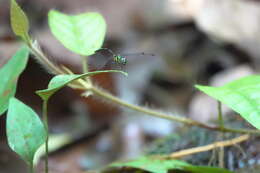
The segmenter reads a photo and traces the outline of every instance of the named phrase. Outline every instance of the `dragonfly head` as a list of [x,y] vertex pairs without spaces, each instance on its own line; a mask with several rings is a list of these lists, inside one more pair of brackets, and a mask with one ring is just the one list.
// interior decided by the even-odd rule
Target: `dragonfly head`
[[114,57],[114,61],[119,64],[126,65],[127,63],[127,59],[123,56],[119,55],[115,55]]

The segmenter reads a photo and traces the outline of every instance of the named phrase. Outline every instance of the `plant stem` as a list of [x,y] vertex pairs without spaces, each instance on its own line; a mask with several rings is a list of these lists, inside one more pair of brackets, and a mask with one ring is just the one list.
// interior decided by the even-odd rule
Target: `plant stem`
[[43,118],[44,124],[46,131],[47,135],[45,143],[45,173],[48,173],[48,152],[49,154],[48,147],[49,136],[48,123],[47,108],[47,104],[48,100],[44,100],[43,103]]
[[30,171],[29,169],[29,171],[30,173],[34,173],[34,166],[32,161],[29,166]]
[[[88,71],[88,57],[86,56],[81,56],[82,63],[82,67],[83,73],[87,73]],[[91,82],[89,77],[87,77],[85,78],[88,83],[92,83]]]
[[[217,105],[218,109],[218,120],[219,126],[222,130],[224,127],[224,123],[222,111],[222,105],[220,101],[217,101],[218,107]],[[220,147],[219,149],[218,158],[219,163],[219,167],[224,168],[224,147]],[[223,132],[219,134],[219,135],[222,141],[224,139],[224,135]]]
[[82,56],[81,55],[82,65],[83,73],[87,73],[88,71],[88,67],[87,63],[88,61],[88,57]]
[[96,87],[92,87],[91,90],[93,93],[99,96],[107,99],[117,104],[128,108],[133,110],[141,112],[147,114],[152,115],[155,117],[172,120],[175,121],[187,124],[197,124],[197,126],[204,126],[204,124],[198,122],[194,122],[193,120],[182,117],[166,115],[165,113],[160,112],[152,110],[149,108],[147,108],[132,104],[126,102],[122,100],[117,97],[116,97],[105,91]]
[[62,74],[63,72],[50,61],[49,60],[43,53],[42,51],[36,48],[35,47],[31,42],[29,45],[28,43],[28,47],[32,50],[31,51],[38,59],[42,64],[47,66],[49,70],[55,74]]
[[216,102],[218,103],[218,117],[219,127],[223,129],[224,128],[224,124],[222,110],[222,105],[220,101]]
[[115,96],[114,96],[107,92],[103,90],[98,88],[95,86],[90,86],[92,87],[88,89],[93,92],[93,94],[106,99],[118,105],[120,105],[136,111],[141,112],[146,114],[151,115],[155,117],[166,119],[173,121],[179,122],[184,124],[196,126],[204,128],[211,130],[226,132],[240,133],[259,134],[260,134],[260,131],[258,130],[244,129],[236,129],[228,128],[222,127],[224,128],[218,127],[213,127],[203,123],[193,120],[188,118],[171,115],[161,112],[148,108],[136,105],[131,104],[126,102]]

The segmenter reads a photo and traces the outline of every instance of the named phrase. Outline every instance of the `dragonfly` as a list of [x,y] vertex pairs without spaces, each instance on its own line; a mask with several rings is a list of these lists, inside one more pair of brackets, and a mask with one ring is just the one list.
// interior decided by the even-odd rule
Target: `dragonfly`
[[145,57],[152,57],[156,55],[152,54],[149,54],[141,52],[142,53],[136,53],[122,54],[118,54],[112,51],[111,49],[107,48],[100,48],[100,49],[96,51],[94,55],[90,57],[89,62],[90,67],[98,70],[104,68],[114,69],[118,69],[122,70],[123,67],[127,65],[127,64],[139,59],[143,59]]

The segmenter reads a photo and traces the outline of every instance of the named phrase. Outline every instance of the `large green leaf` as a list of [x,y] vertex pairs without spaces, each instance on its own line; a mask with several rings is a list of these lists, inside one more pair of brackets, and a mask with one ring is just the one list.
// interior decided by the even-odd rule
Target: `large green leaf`
[[121,73],[125,75],[127,75],[128,74],[122,71],[114,70],[105,70],[103,71],[99,71],[89,72],[84,74],[80,74],[62,75],[58,75],[52,78],[48,85],[48,87],[47,89],[41,90],[36,91],[36,92],[43,100],[47,100],[56,92],[60,89],[68,84],[73,81],[78,79],[83,78],[94,75],[102,73],[106,73],[113,72]]
[[68,49],[76,53],[84,56],[88,56],[94,54],[96,50],[100,49],[103,43],[105,35],[106,29],[106,24],[104,18],[98,13],[85,13],[77,15],[67,15],[62,13],[55,10],[51,10],[48,15],[49,26],[54,36]]
[[13,31],[16,35],[21,37],[25,40],[28,41],[29,37],[28,33],[29,29],[29,24],[28,19],[26,15],[23,11],[19,6],[15,0],[11,0],[10,16],[11,18],[11,26]]
[[213,87],[197,85],[195,87],[212,97],[227,105],[231,108],[238,113],[251,124],[257,128],[260,129],[260,76],[258,75],[251,75],[253,76],[249,76],[236,80],[221,87]]
[[141,158],[132,161],[115,163],[111,164],[110,167],[125,167],[136,168],[154,173],[166,173],[170,170],[177,170],[188,171],[191,173],[231,173],[231,172],[224,169],[218,168],[195,166],[192,165],[182,161],[176,160],[158,159],[154,157],[139,157]]
[[22,102],[15,98],[11,98],[8,110],[7,117],[7,124],[6,129],[7,133],[8,143],[11,149],[21,156],[20,157],[24,160],[29,164],[32,164],[35,153],[38,148],[45,142],[46,138],[46,132],[44,126],[38,116],[31,108],[24,104]]
[[24,47],[19,50],[16,53],[0,70],[0,115],[1,115],[6,111],[8,107],[9,99],[15,95],[17,82],[20,74],[22,73],[26,66],[28,59],[29,52],[28,48]]

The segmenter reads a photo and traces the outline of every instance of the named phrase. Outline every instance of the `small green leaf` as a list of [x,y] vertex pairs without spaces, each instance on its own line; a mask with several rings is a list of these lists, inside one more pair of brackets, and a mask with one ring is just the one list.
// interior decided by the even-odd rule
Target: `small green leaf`
[[143,170],[152,172],[153,173],[166,173],[170,170],[177,170],[188,171],[191,173],[233,173],[224,169],[200,166],[195,166],[182,161],[176,160],[160,159],[153,157],[149,156],[151,157],[141,157],[138,159],[132,161],[115,163],[111,164],[110,167],[126,167],[135,168]]
[[106,73],[113,72],[121,73],[127,76],[127,73],[123,72],[124,71],[112,70],[106,70],[104,71],[98,71],[90,72],[83,74],[62,75],[58,75],[52,78],[48,85],[48,89],[40,90],[36,91],[36,95],[37,93],[43,100],[47,100],[56,92],[60,89],[68,84],[73,81],[78,79],[83,78],[94,75],[102,73]]
[[260,77],[259,75],[251,75],[253,76],[249,76],[236,80],[221,87],[213,87],[197,85],[195,87],[212,97],[227,105],[231,108],[238,113],[251,124],[260,130]]
[[17,82],[20,74],[22,73],[26,66],[28,59],[29,52],[28,48],[24,47],[19,50],[16,53],[8,62],[8,63],[3,66],[0,70],[0,115],[1,115],[7,110],[9,102],[9,99],[15,95]]
[[48,15],[49,26],[54,36],[68,49],[76,53],[84,56],[88,56],[94,54],[96,50],[100,49],[103,43],[105,36],[106,28],[106,24],[104,18],[98,13],[85,13],[77,15],[72,16],[64,14],[55,10],[51,10]]
[[11,0],[11,8],[10,12],[11,22],[11,26],[14,33],[18,36],[22,37],[23,40],[28,41],[29,41],[29,33],[28,35],[29,29],[29,24],[28,19],[26,15],[23,11],[19,6],[15,0]]
[[44,126],[36,113],[29,107],[17,99],[15,98],[11,98],[8,110],[7,117],[7,122],[6,129],[7,133],[8,143],[11,149],[19,155],[24,160],[29,164],[32,164],[35,153],[38,148],[45,142],[46,138],[46,132]]

